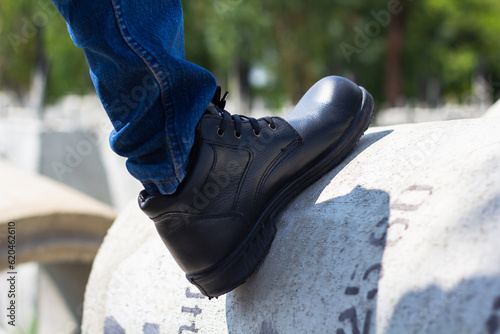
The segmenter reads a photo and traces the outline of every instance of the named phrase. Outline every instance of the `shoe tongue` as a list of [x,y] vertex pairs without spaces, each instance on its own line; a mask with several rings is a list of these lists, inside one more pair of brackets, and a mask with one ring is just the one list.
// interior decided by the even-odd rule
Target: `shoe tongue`
[[221,93],[222,91],[220,86],[217,86],[214,95],[205,112],[205,114],[208,114],[216,116],[221,116],[222,118],[222,111],[224,108],[226,103],[225,99],[228,93],[226,91],[226,93],[221,99]]
[[220,86],[218,86],[217,85],[216,90],[212,99],[212,104],[213,102],[216,106],[218,104],[221,99],[222,90]]
[[220,110],[214,103],[210,102],[204,114],[207,114],[217,116],[222,116]]

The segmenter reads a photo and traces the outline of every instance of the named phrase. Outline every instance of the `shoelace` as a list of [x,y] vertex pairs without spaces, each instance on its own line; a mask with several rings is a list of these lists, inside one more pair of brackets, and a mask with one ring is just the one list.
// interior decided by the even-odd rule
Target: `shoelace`
[[[242,134],[242,123],[245,119],[250,122],[253,129],[253,134],[257,137],[259,137],[261,132],[261,128],[259,123],[257,119],[250,117],[236,114],[232,115],[224,109],[226,104],[226,99],[229,93],[226,91],[224,95],[221,98],[221,88],[222,87],[218,86],[212,102],[215,105],[220,109],[220,115],[222,116],[222,120],[218,129],[217,134],[221,137],[223,136],[227,127],[231,121],[234,121],[234,136],[239,139]],[[266,116],[262,118],[267,122],[269,127],[273,130],[276,130],[276,125],[271,117]]]

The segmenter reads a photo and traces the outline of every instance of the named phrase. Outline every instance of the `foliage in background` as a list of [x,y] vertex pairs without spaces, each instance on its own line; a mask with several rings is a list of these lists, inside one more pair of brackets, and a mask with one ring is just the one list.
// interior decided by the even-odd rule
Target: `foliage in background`
[[[367,88],[379,102],[389,101],[391,105],[400,94],[409,99],[424,100],[430,82],[438,82],[440,96],[459,100],[471,96],[471,81],[474,76],[481,75],[489,79],[497,92],[500,87],[494,83],[500,81],[500,41],[497,37],[500,33],[500,2],[496,0],[400,0],[316,0],[302,1],[252,0],[183,0],[184,8],[187,58],[211,70],[222,84],[237,80],[243,93],[264,98],[269,106],[278,106],[286,101],[296,102],[309,86],[322,77],[334,74],[349,77]],[[75,47],[67,34],[65,24],[49,0],[3,1],[0,11],[0,88],[17,92],[21,96],[28,92],[35,69],[46,69],[48,74],[46,95],[49,101],[67,93],[85,93],[92,89],[83,53]],[[252,69],[256,69],[265,74],[265,80],[251,86]],[[403,10],[389,16],[388,22],[382,13],[397,7]],[[27,27],[35,28],[34,34]]]
[[22,99],[29,90],[36,70],[45,72],[47,84],[46,93],[49,102],[56,98],[69,93],[83,94],[92,90],[85,58],[82,52],[74,46],[67,32],[66,24],[50,0],[18,0],[20,1],[2,1],[0,12],[0,89],[13,91]]
[[497,93],[500,88],[497,84],[500,73],[499,58],[500,60],[500,41],[498,37],[500,32],[500,2],[496,0],[463,0],[459,1],[447,0],[423,0],[414,3],[413,13],[408,19],[406,26],[405,54],[404,58],[409,64],[404,66],[406,95],[413,96],[417,95],[416,86],[419,78],[436,78],[441,82],[443,94],[447,97],[452,97],[456,99],[467,97],[471,89],[471,77],[478,75],[484,75],[492,85]]

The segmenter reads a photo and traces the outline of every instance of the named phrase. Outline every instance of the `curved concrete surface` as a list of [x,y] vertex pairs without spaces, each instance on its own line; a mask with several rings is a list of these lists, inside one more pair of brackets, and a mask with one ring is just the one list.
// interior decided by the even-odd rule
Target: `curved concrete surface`
[[152,222],[145,218],[133,202],[111,228],[96,258],[87,288],[82,329],[84,333],[289,333],[489,333],[500,333],[500,139],[500,119],[492,118],[406,125],[371,129],[348,159],[301,194],[284,211],[278,222],[278,232],[268,257],[248,282],[220,299],[207,301],[187,282],[156,234]]
[[500,100],[499,100],[490,107],[483,116],[483,118],[489,118],[496,117],[500,117]]
[[[14,221],[16,230],[16,263],[31,262],[92,262],[107,230],[116,216],[112,208],[74,190],[44,177],[22,171],[6,162],[0,161],[0,246],[0,258],[7,259],[7,224]],[[0,270],[6,268],[8,264],[6,260],[0,262]]]

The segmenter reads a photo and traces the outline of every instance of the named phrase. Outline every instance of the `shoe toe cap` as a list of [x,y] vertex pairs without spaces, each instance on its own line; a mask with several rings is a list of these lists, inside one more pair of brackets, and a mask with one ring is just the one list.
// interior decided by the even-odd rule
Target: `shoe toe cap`
[[294,128],[303,139],[305,143],[312,141],[316,141],[324,143],[325,141],[334,141],[340,137],[349,127],[360,108],[363,100],[363,93],[359,86],[347,79],[335,76],[331,76],[323,79],[316,83],[303,97],[289,115],[285,118],[290,125]]

